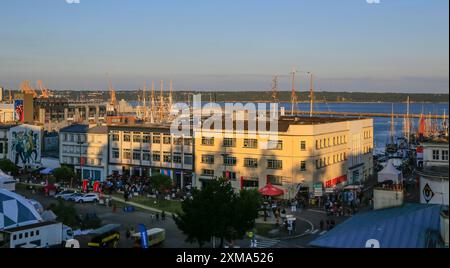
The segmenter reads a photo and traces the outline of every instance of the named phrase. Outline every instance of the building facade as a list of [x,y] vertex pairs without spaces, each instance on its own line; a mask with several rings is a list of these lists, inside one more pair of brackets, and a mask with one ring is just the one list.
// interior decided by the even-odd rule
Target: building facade
[[91,128],[87,125],[71,125],[60,130],[59,145],[59,157],[61,165],[65,165],[72,166],[77,173],[80,174],[83,179],[105,180],[108,175],[108,132],[106,126],[99,126]]
[[416,172],[420,180],[420,202],[424,204],[439,204],[449,206],[449,200],[449,146],[448,138],[426,142],[422,144],[423,152],[423,167],[418,169]]
[[128,124],[126,125],[112,125],[108,126],[109,140],[109,174],[115,174],[137,176],[151,176],[152,174],[159,173],[167,175],[171,177],[177,186],[181,187],[192,184],[193,156],[193,140],[191,136],[183,137],[178,137],[171,134],[169,126],[152,124]]
[[277,137],[274,141],[267,138],[255,138],[250,131],[226,130],[202,130],[195,133],[195,162],[196,186],[200,187],[212,179],[221,177],[230,179],[234,189],[251,188],[261,188],[270,183],[284,189],[286,193],[286,198],[294,197],[301,187],[311,193],[314,185],[320,184],[325,188],[333,189],[337,187],[360,182],[368,178],[373,172],[373,161],[372,157],[373,141],[373,119],[310,118],[289,118],[285,117],[279,119]]

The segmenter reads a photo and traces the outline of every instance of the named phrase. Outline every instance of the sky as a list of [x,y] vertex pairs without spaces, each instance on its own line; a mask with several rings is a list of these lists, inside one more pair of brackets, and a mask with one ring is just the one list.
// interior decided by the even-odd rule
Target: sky
[[68,4],[71,0],[0,0],[0,86],[17,90],[22,80],[43,80],[46,87],[53,89],[94,90],[107,90],[109,78],[116,89],[125,90],[141,88],[145,81],[173,80],[175,90],[270,90],[273,75],[279,75],[279,90],[291,90],[289,75],[294,68],[298,71],[296,89],[307,90],[307,72],[312,72],[317,76],[316,88],[323,91],[418,92],[445,93],[449,88],[449,0],[380,0],[380,4],[370,4],[365,0],[207,0],[79,0],[80,4]]

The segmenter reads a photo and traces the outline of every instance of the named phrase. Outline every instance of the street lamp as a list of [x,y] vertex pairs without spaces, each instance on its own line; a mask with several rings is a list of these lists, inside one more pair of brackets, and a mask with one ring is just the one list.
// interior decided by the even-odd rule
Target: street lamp
[[82,164],[82,147],[83,143],[82,141],[78,141],[77,143],[79,146],[79,157],[80,173],[80,178],[82,181],[83,177]]

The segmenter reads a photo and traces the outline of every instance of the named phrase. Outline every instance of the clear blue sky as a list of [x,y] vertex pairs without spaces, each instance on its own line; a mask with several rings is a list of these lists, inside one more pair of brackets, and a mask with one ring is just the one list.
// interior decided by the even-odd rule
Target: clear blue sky
[[[381,0],[380,4],[367,4],[366,0],[240,0],[81,0],[80,4],[67,4],[65,0],[0,0],[0,85],[10,88],[17,88],[22,80],[42,79],[47,86],[55,89],[107,89],[107,71],[118,89],[133,89],[141,87],[145,80],[173,79],[175,89],[222,90],[247,90],[270,89],[271,75],[278,73],[281,77],[280,89],[286,90],[290,88],[287,75],[295,65],[299,70],[315,72],[319,78],[319,89],[332,90],[394,92],[447,92],[449,87],[449,0]],[[298,88],[305,90],[306,78],[300,72]]]

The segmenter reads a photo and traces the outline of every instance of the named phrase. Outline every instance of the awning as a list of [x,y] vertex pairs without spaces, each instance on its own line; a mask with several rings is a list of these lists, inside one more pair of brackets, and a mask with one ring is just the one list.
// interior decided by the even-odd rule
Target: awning
[[260,193],[265,196],[279,196],[284,194],[284,190],[275,187],[270,183],[267,184],[267,185],[259,190]]
[[46,168],[42,170],[41,169],[40,174],[47,175],[51,174],[52,173],[54,169],[52,168]]

